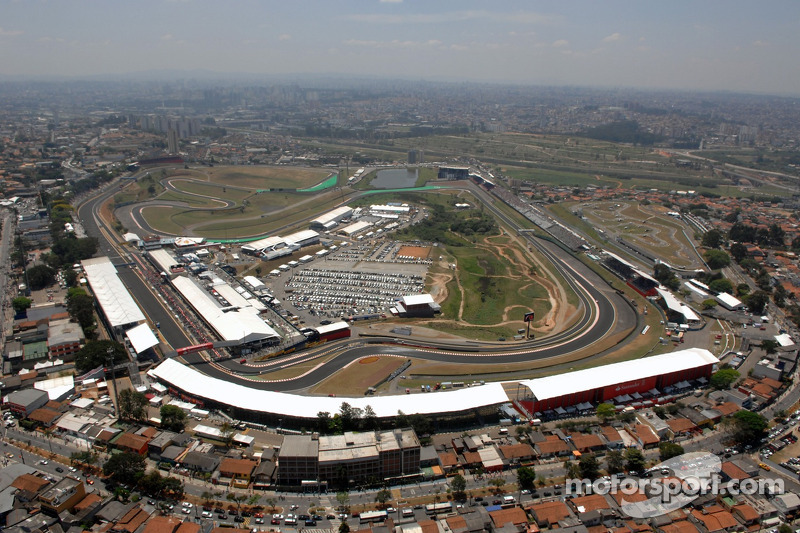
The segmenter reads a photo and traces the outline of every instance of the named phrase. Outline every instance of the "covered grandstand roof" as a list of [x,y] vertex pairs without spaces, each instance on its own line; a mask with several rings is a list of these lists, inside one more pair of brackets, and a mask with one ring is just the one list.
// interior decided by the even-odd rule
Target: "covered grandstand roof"
[[362,409],[371,406],[378,418],[395,417],[400,409],[407,414],[428,414],[454,412],[461,412],[480,407],[504,403],[509,401],[501,383],[490,383],[480,386],[428,394],[419,394],[396,396],[338,397],[303,396],[286,393],[259,390],[208,376],[173,359],[168,359],[147,373],[193,396],[256,412],[274,413],[299,418],[315,419],[320,411],[338,412],[343,401]]
[[647,274],[637,267],[628,261],[613,253],[608,251],[609,250],[604,250],[604,253],[609,256],[626,265],[638,275],[655,283],[658,284],[658,281],[651,276]]
[[534,397],[539,401],[600,388],[694,368],[720,362],[708,349],[691,348],[674,352],[577,371],[519,382],[530,389]]
[[656,290],[663,299],[669,310],[683,315],[687,322],[692,322],[699,321],[700,317],[688,306],[680,301],[672,294],[668,291],[660,287],[656,288]]
[[110,325],[116,327],[142,322],[145,318],[142,312],[118,276],[116,268],[108,257],[99,257],[81,261],[86,278],[97,301]]
[[279,337],[278,333],[259,317],[256,309],[250,307],[242,311],[231,310],[225,313],[213,297],[189,278],[180,277],[173,280],[173,284],[180,293],[216,332],[222,340],[243,344],[274,337]]
[[135,327],[128,330],[126,334],[132,346],[137,354],[139,354],[154,346],[158,345],[159,341],[146,322]]

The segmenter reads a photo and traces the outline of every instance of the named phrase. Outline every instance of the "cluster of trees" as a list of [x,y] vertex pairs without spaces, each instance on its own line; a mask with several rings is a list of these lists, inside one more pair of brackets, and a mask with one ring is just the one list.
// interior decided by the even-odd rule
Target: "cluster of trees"
[[623,120],[590,128],[585,131],[583,135],[589,138],[606,141],[648,146],[660,141],[664,138],[663,137],[650,133],[642,131],[638,122],[634,120]]
[[454,212],[439,204],[432,204],[429,217],[417,224],[412,225],[399,231],[398,235],[406,235],[422,241],[437,242],[452,246],[464,246],[469,243],[462,237],[470,237],[476,235],[495,235],[498,231],[497,225],[491,217],[478,210]]
[[87,338],[91,338],[94,328],[95,323],[94,316],[94,297],[86,293],[84,289],[77,287],[73,287],[67,290],[66,300],[68,313],[82,328]]
[[184,493],[183,484],[176,478],[163,476],[156,470],[145,474],[146,466],[144,457],[138,454],[125,452],[113,455],[103,464],[103,473],[115,484],[138,487],[142,492],[150,496],[158,498],[180,499]]
[[673,271],[666,265],[662,263],[657,263],[654,268],[654,278],[664,286],[674,291],[680,289],[680,281]]
[[[332,416],[328,411],[318,413],[317,430],[322,434],[341,434],[347,431],[363,431],[376,430],[381,427],[373,409],[368,405],[363,409],[351,406],[348,402],[343,402],[340,407],[340,411]],[[419,414],[407,415],[399,410],[394,422],[394,427],[399,428],[411,427],[420,436],[430,435],[434,428],[429,418]]]
[[[774,223],[767,228],[757,228],[741,222],[735,222],[728,231],[728,238],[732,241],[739,243],[753,243],[762,246],[767,246],[775,248],[782,248],[786,245],[785,241],[786,237],[785,231],[778,224]],[[796,239],[792,243],[793,249],[796,245],[800,249],[800,240]]]
[[758,445],[765,436],[768,425],[767,419],[757,413],[752,412],[748,410],[740,410],[724,421],[730,433],[732,439],[738,444],[754,446]]
[[721,368],[711,376],[710,381],[711,386],[718,390],[729,389],[736,381],[740,377],[740,373],[736,370],[727,366]]
[[90,370],[107,364],[109,356],[108,352],[110,348],[114,363],[120,363],[128,360],[128,358],[123,345],[115,341],[106,340],[88,341],[83,348],[76,353],[75,362],[76,369],[80,372],[85,372]]

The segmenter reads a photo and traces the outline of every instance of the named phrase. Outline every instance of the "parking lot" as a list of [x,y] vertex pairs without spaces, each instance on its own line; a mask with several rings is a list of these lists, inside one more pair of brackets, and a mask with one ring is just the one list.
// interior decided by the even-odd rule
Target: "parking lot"
[[282,290],[276,290],[276,295],[282,296],[283,301],[294,307],[298,315],[305,315],[319,319],[387,314],[398,299],[405,295],[424,293],[426,276],[430,262],[428,258],[399,254],[404,249],[408,249],[408,244],[395,241],[379,241],[342,247],[322,260],[318,260],[304,267],[295,268],[283,284]]
[[312,315],[322,317],[336,317],[350,315],[384,314],[395,304],[396,300],[405,295],[421,293],[424,289],[424,275],[410,273],[384,272],[366,272],[313,268],[297,271],[286,283],[287,300],[299,310],[306,310]]

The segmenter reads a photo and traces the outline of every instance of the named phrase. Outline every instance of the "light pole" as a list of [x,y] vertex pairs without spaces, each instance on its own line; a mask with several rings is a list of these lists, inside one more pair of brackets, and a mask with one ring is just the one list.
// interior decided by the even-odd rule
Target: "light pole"
[[107,351],[108,361],[111,368],[112,374],[112,382],[114,390],[115,404],[117,411],[117,415],[119,415],[119,409],[118,392],[116,384],[115,374],[114,351],[113,345],[108,347]]

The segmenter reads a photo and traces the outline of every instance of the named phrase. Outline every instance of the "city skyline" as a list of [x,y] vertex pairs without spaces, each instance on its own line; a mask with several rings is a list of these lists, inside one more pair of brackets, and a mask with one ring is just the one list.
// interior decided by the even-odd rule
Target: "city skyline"
[[288,3],[244,1],[231,5],[200,0],[146,0],[134,3],[86,2],[3,2],[4,17],[0,25],[0,79],[75,78],[166,70],[283,76],[312,74],[440,81],[463,81],[542,85],[566,85],[716,91],[721,90],[800,96],[800,71],[791,67],[795,50],[800,50],[800,4],[784,1],[762,6],[746,2],[656,3],[603,2],[537,3],[511,1],[491,8],[475,1],[422,3],[409,0],[373,0],[336,5],[325,2]]

